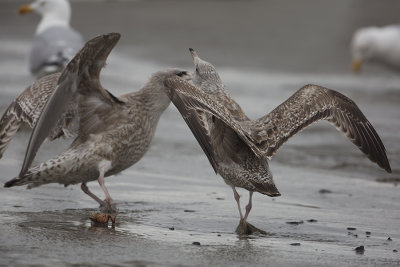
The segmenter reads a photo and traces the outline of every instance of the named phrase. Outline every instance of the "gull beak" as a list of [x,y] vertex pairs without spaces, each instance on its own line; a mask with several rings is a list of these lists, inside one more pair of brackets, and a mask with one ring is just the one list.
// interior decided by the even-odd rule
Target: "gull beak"
[[361,69],[362,65],[362,61],[358,59],[354,59],[352,62],[352,68],[355,73],[359,73]]
[[192,56],[193,60],[196,58],[198,58],[198,56],[196,52],[193,48],[189,48],[189,50]]
[[33,11],[32,7],[28,4],[26,5],[24,5],[19,8],[18,13],[21,15],[32,12]]

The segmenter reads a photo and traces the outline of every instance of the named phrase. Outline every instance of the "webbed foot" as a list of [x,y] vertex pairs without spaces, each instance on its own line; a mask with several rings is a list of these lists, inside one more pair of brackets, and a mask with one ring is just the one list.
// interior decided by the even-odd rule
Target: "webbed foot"
[[257,233],[260,234],[264,235],[268,234],[266,232],[262,230],[257,228],[243,219],[241,219],[239,224],[237,227],[235,232],[239,235],[249,235]]

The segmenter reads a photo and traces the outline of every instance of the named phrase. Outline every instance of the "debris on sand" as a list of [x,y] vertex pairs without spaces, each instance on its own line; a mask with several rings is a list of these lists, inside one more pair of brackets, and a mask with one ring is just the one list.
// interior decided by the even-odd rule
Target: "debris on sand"
[[301,219],[301,221],[292,221],[286,222],[286,224],[295,225],[303,224],[304,223]]
[[195,210],[185,209],[184,212],[195,212]]
[[354,227],[347,227],[347,230],[351,231],[355,231],[357,229]]
[[292,243],[289,245],[294,246],[300,246],[302,244],[300,243]]
[[356,247],[355,250],[357,254],[364,254],[365,250],[364,246],[358,246],[360,247]]
[[193,242],[192,245],[195,245],[200,246],[201,245],[200,242]]
[[328,194],[333,193],[333,191],[326,189],[320,189],[319,192],[321,194]]

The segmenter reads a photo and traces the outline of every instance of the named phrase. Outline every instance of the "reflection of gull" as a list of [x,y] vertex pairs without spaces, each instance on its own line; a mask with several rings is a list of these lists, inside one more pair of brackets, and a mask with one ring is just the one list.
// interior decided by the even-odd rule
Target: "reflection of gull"
[[[391,172],[384,146],[375,130],[353,101],[338,92],[315,85],[306,85],[270,113],[256,120],[250,120],[235,101],[228,95],[213,65],[200,59],[195,51],[191,49],[195,67],[195,72],[192,79],[194,86],[183,80],[175,77],[167,80],[166,85],[170,88],[168,94],[174,104],[178,109],[207,156],[216,173],[220,174],[228,185],[232,187],[238,205],[242,228],[237,228],[237,232],[246,232],[253,227],[245,222],[252,207],[252,192],[258,192],[273,197],[280,195],[273,181],[267,160],[274,155],[281,145],[298,132],[312,123],[321,120],[327,120],[343,133],[368,156],[371,161],[375,162],[387,171]],[[239,196],[234,187],[241,187],[246,189],[251,193],[244,217],[240,208]]]
[[363,62],[376,62],[390,67],[399,70],[400,68],[400,25],[389,25],[391,26],[379,27],[368,27],[359,29],[354,33],[351,44],[351,50],[353,62],[353,71],[358,72],[361,68]]
[[[164,91],[164,80],[168,77],[174,76],[189,77],[185,71],[174,69],[170,69],[153,74],[145,86],[139,91],[116,97],[102,87],[99,81],[100,70],[104,66],[107,57],[121,36],[117,32],[97,37],[88,42],[82,49],[71,61],[61,75],[46,76],[27,89],[7,110],[0,122],[0,144],[8,143],[21,121],[27,121],[35,126],[29,144],[25,160],[20,175],[6,183],[5,187],[27,184],[30,188],[49,183],[71,184],[82,183],[81,189],[103,206],[111,208],[112,200],[104,184],[104,177],[118,173],[136,163],[145,153],[148,149],[154,134],[159,118],[170,102]],[[53,158],[35,167],[28,169],[39,147],[47,136],[57,137],[63,134],[62,128],[74,129],[77,136],[68,150]],[[106,196],[106,200],[102,201],[87,189],[86,183],[97,179]],[[42,113],[36,109],[36,104],[40,106]],[[77,127],[71,127],[75,120]],[[55,91],[51,96],[46,92]],[[53,129],[61,129],[55,134]],[[48,98],[48,102],[42,107]]]
[[68,0],[37,0],[31,4],[22,6],[19,10],[20,14],[24,14],[33,11],[39,13],[42,17],[35,34],[32,44],[29,61],[31,73],[39,78],[47,74],[60,71],[66,66],[68,62],[83,45],[83,40],[80,34],[70,27],[70,17],[71,9]]

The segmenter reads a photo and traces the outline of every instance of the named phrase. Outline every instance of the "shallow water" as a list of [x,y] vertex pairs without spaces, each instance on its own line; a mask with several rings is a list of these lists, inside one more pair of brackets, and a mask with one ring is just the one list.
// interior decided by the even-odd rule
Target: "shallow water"
[[[270,163],[281,197],[273,199],[255,193],[249,221],[268,234],[243,237],[233,233],[240,219],[231,190],[214,173],[201,149],[174,107],[170,106],[161,119],[152,147],[141,161],[119,175],[106,179],[107,185],[120,210],[115,227],[93,227],[88,217],[93,212],[97,212],[97,204],[83,193],[78,186],[47,185],[30,190],[24,188],[0,189],[0,265],[55,265],[178,266],[230,265],[313,266],[395,266],[400,264],[400,235],[398,224],[400,217],[399,187],[395,184],[376,181],[400,179],[400,107],[400,77],[378,66],[368,66],[360,76],[348,73],[348,43],[352,30],[362,25],[390,23],[396,17],[395,8],[369,1],[336,1],[322,5],[317,1],[302,1],[302,5],[276,1],[252,1],[250,5],[242,1],[123,1],[114,4],[108,1],[74,1],[74,26],[82,30],[86,38],[108,31],[120,31],[123,35],[119,45],[114,50],[102,75],[103,84],[117,95],[140,88],[152,72],[168,66],[192,67],[188,47],[193,46],[203,58],[215,64],[232,95],[253,119],[264,114],[286,99],[305,83],[316,83],[339,91],[354,99],[378,132],[387,148],[393,174],[387,174],[372,163],[344,137],[327,123],[314,124],[284,145]],[[29,42],[37,21],[36,17],[17,17],[14,12],[19,4],[14,1],[0,2],[0,109],[4,110],[12,99],[32,81],[26,69]],[[16,137],[0,162],[2,183],[18,174],[30,133],[23,131]],[[64,149],[69,144],[67,140],[45,144],[37,159],[44,160]],[[208,19],[200,20],[195,10],[208,11]],[[88,183],[95,194],[103,195],[97,183]],[[231,10],[222,21],[220,15],[228,5]],[[243,207],[247,201],[247,192],[241,191]],[[356,253],[355,248],[364,245],[364,254]],[[386,16],[375,13],[364,14],[369,10],[377,10]],[[301,19],[316,13],[308,20]],[[100,14],[96,18],[86,14]],[[315,24],[323,16],[323,22]],[[338,13],[342,19],[337,23]]]

